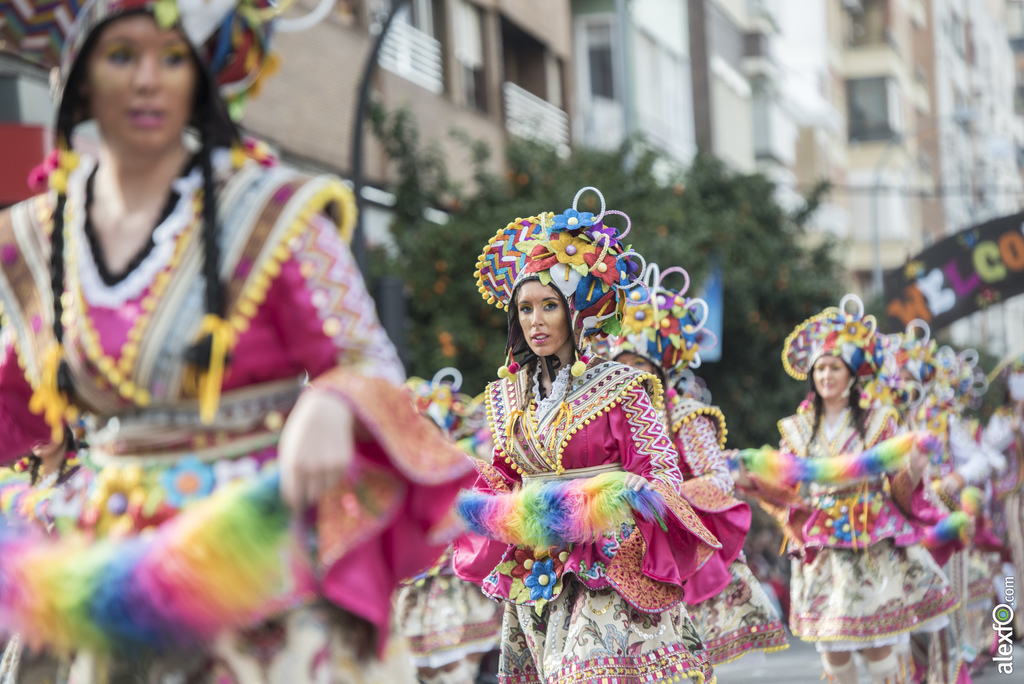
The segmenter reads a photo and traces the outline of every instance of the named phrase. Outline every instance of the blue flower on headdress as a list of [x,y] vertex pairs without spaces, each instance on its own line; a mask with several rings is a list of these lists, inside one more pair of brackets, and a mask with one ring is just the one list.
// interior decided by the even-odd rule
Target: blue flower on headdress
[[568,209],[560,215],[554,217],[552,225],[549,229],[549,235],[562,230],[577,231],[594,226],[594,215],[589,212],[579,212],[574,209]]
[[554,569],[554,561],[551,557],[543,561],[538,560],[533,563],[530,575],[526,577],[524,584],[530,591],[530,596],[531,600],[537,600],[539,599],[550,600],[553,594],[553,590],[557,579]]

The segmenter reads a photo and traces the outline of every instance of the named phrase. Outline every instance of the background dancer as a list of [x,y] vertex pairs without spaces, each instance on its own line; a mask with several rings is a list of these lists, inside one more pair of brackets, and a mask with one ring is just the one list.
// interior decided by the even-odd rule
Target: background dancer
[[[402,589],[398,599],[397,621],[402,635],[408,640],[413,664],[417,667],[420,680],[426,684],[472,684],[476,679],[484,655],[499,646],[502,621],[501,605],[484,595],[478,585],[458,579],[454,574],[450,552],[446,552],[432,568],[414,579],[411,584]],[[459,443],[471,457],[477,458],[476,450],[471,448],[477,432],[488,427],[482,403],[460,393],[463,378],[456,368],[441,369],[430,381],[411,377],[407,384],[420,413],[429,417],[448,439]]]
[[[858,678],[852,652],[863,651],[871,681],[880,684],[905,681],[905,670],[892,647],[907,640],[906,633],[929,620],[943,616],[954,608],[957,600],[935,562],[919,543],[925,534],[917,515],[925,506],[922,479],[928,456],[913,448],[907,466],[888,475],[865,477],[854,469],[848,474],[841,473],[828,484],[812,483],[804,490],[741,471],[738,480],[772,512],[789,535],[793,559],[790,627],[795,636],[816,643],[828,678],[841,684],[855,684]],[[896,435],[900,425],[894,408],[862,408],[860,385],[880,372],[885,352],[873,318],[864,314],[862,302],[848,294],[837,308],[829,308],[798,326],[786,340],[782,359],[788,373],[799,381],[810,377],[810,392],[796,414],[780,421],[781,451],[803,459],[824,459],[863,452]]]
[[[622,335],[613,342],[610,356],[614,360],[658,376],[667,388],[664,419],[677,450],[684,479],[680,492],[723,545],[684,587],[686,608],[700,632],[714,666],[724,664],[749,653],[778,651],[788,646],[785,630],[778,614],[743,559],[742,547],[750,527],[750,506],[731,497],[734,485],[723,449],[728,431],[720,409],[683,394],[678,388],[688,373],[691,386],[696,384],[691,369],[700,368],[700,350],[714,347],[718,340],[703,327],[709,312],[705,300],[684,297],[689,285],[689,275],[678,266],[662,272],[652,263],[647,270],[652,301],[626,304]],[[663,278],[677,272],[687,280],[679,292],[662,286]]]

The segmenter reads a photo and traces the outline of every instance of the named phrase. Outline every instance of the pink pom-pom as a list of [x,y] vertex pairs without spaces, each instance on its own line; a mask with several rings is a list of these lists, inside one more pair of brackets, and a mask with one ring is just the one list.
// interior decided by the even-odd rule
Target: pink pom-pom
[[590,360],[591,360],[589,356],[585,355],[581,355],[579,360],[583,362],[585,364],[589,364]]
[[516,374],[521,369],[519,362],[513,362],[507,367],[510,374]]
[[675,399],[678,395],[678,391],[673,387],[674,388],[669,388],[666,393],[666,396],[670,399]]
[[27,181],[29,187],[32,191],[37,193],[45,191],[48,186],[48,179],[51,173],[57,169],[59,165],[59,151],[55,148],[41,163],[30,171]]

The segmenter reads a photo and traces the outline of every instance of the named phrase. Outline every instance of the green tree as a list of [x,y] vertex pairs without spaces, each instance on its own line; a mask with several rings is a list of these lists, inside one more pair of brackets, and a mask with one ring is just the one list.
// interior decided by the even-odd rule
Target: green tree
[[[699,371],[729,420],[731,445],[748,446],[777,441],[776,421],[794,410],[808,388],[785,375],[780,358],[783,341],[795,325],[829,305],[835,305],[843,294],[841,269],[831,240],[814,249],[805,248],[805,225],[827,187],[817,188],[798,215],[789,215],[775,202],[773,185],[765,176],[737,174],[713,157],[699,154],[689,169],[676,171],[660,153],[634,141],[613,152],[577,150],[566,160],[544,147],[516,139],[505,148],[505,176],[497,177],[484,170],[490,151],[467,140],[472,153],[474,185],[472,195],[452,183],[437,150],[422,142],[410,112],[388,113],[374,106],[369,120],[398,172],[393,232],[397,245],[396,253],[372,252],[372,274],[400,274],[408,287],[410,324],[408,340],[411,373],[428,377],[441,367],[454,364],[465,374],[465,391],[480,392],[503,362],[507,315],[482,300],[473,275],[477,258],[490,237],[513,219],[567,208],[580,187],[591,185],[603,190],[609,206],[629,213],[633,228],[627,240],[642,254],[663,267],[684,266],[692,277],[691,294],[696,294],[714,256],[722,265],[725,295],[722,361],[705,364]],[[442,226],[423,218],[426,207],[448,208],[451,219]],[[598,211],[596,197],[590,193],[581,200],[586,210]],[[625,221],[613,217],[609,222],[623,229]]]

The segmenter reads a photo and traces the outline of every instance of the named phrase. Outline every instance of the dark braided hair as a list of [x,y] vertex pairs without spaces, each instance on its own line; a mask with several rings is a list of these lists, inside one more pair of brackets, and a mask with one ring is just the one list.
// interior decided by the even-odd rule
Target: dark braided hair
[[[212,165],[210,135],[203,135],[202,147],[198,154],[198,160],[203,179],[202,216],[203,221],[202,232],[204,261],[203,272],[205,283],[204,297],[206,313],[220,316],[224,316],[224,294],[219,275],[220,249],[215,188],[216,184]],[[211,362],[212,350],[212,335],[206,335],[186,351],[185,360],[200,369],[208,368]]]

